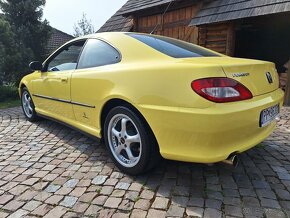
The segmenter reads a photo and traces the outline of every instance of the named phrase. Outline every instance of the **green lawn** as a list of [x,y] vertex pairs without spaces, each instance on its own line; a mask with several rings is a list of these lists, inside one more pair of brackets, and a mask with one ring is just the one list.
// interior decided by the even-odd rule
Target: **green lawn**
[[20,106],[21,104],[21,103],[19,99],[15,99],[13,100],[7,100],[3,102],[0,102],[0,109],[4,109],[14,107]]

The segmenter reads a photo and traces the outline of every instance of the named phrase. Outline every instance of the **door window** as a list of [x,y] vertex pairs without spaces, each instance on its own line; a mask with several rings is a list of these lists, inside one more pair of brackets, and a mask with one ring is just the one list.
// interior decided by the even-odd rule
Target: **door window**
[[121,56],[117,50],[107,43],[101,40],[95,39],[89,39],[84,48],[79,60],[78,69],[90,68],[95,67],[113,64],[120,62],[121,58]]
[[71,44],[64,48],[59,52],[58,52],[56,56],[46,64],[47,68],[47,71],[51,72],[52,71],[61,71],[72,70],[76,69],[78,59],[83,46],[85,42],[86,41],[80,41],[73,44]]

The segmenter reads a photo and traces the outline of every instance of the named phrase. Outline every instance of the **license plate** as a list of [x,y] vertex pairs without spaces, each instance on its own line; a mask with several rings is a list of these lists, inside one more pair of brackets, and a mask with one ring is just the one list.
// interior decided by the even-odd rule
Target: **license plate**
[[274,106],[273,106],[262,111],[260,115],[260,127],[262,127],[266,126],[272,122],[279,114],[279,104],[278,104]]

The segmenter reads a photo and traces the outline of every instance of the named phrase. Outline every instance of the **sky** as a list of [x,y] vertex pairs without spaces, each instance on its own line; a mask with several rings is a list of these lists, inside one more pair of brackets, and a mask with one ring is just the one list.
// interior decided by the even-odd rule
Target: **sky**
[[44,8],[44,18],[48,20],[51,26],[69,34],[73,34],[74,30],[73,28],[77,21],[81,19],[84,12],[87,18],[92,21],[92,25],[93,24],[96,31],[128,0],[46,0],[46,4]]

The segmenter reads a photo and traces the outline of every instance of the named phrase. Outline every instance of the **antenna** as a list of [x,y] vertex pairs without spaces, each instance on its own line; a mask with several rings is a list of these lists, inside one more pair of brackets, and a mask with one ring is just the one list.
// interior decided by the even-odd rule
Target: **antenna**
[[[171,0],[167,6],[163,14],[162,14],[161,19],[163,22],[164,17],[171,5],[173,1],[174,0]],[[158,23],[157,23],[153,30],[149,33],[151,34],[155,33],[154,32],[160,24]]]

